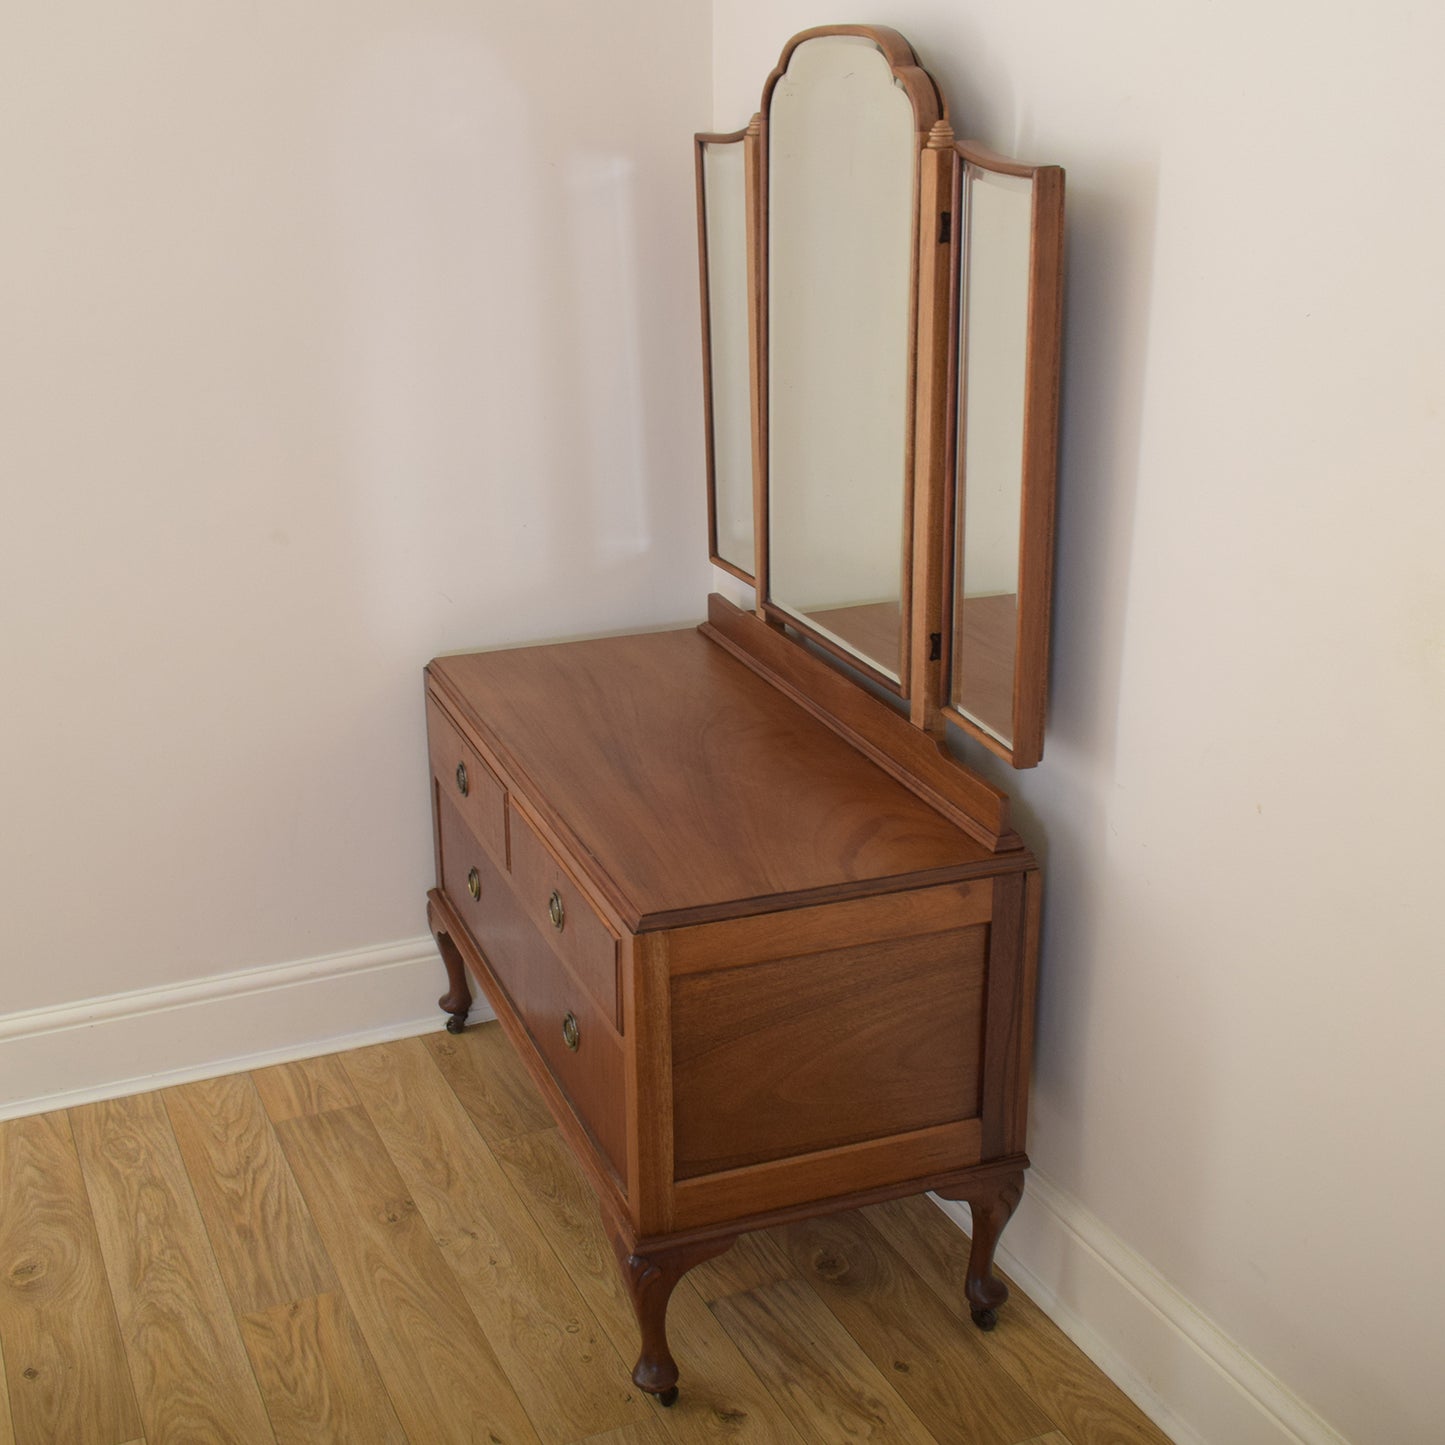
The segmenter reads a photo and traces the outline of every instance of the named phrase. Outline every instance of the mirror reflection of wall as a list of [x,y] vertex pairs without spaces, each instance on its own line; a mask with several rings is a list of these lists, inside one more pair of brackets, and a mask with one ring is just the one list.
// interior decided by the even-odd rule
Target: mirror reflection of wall
[[768,382],[770,599],[898,680],[902,669],[901,599],[904,552],[914,180],[917,142],[912,104],[874,43],[864,37],[828,35],[801,43],[773,91],[768,113]]
[[700,151],[702,172],[709,378],[710,432],[709,441],[715,515],[715,554],[749,578],[754,574],[755,562],[749,355],[746,184],[742,133],[731,139],[702,141]]
[[955,590],[956,623],[954,633],[952,702],[971,720],[1006,744],[1011,744],[1023,471],[1033,187],[1032,178],[990,172],[970,163],[964,167],[964,190],[959,383],[960,429]]

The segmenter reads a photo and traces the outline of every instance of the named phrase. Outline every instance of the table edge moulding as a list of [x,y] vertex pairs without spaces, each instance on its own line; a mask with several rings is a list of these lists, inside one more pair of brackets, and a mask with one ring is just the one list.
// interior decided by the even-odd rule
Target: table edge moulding
[[[668,1297],[685,1273],[750,1230],[928,1190],[972,1205],[974,1228],[964,1288],[974,1323],[991,1330],[1008,1291],[992,1270],[997,1242],[1022,1193],[1041,897],[1041,872],[1009,820],[1008,797],[949,750],[981,745],[1021,768],[1041,755],[1051,561],[1063,175],[954,143],[943,96],[900,35],[874,26],[808,30],[788,43],[750,126],[696,137],[711,556],[755,591],[748,608],[714,594],[698,628],[437,657],[425,674],[436,879],[426,910],[446,971],[448,1028],[460,1032],[479,985],[593,1188],[640,1326],[635,1384],[670,1405],[679,1377],[665,1334]],[[831,307],[794,294],[814,268],[845,288]],[[847,450],[821,465],[826,433],[846,429]],[[971,645],[986,614],[996,636]],[[840,148],[868,165],[834,164]]]

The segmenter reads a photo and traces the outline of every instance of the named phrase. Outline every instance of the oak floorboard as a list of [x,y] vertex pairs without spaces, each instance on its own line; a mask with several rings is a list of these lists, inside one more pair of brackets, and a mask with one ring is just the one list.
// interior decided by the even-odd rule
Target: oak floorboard
[[71,1109],[71,1124],[135,1390],[143,1432],[150,1445],[189,1445],[201,1439],[212,1445],[256,1445],[273,1437],[167,1113],[158,1094],[150,1093]]
[[0,1445],[48,1445],[56,1440],[78,1445],[117,1445],[140,1434],[142,1426],[70,1126],[63,1111],[13,1120],[0,1126],[0,1348],[14,1378],[8,1385],[0,1362]]
[[327,1055],[268,1067],[252,1071],[250,1077],[272,1122],[279,1123],[292,1118],[308,1116],[355,1106],[358,1102],[352,1090],[341,1055]]
[[467,1028],[461,1035],[452,1035],[444,1031],[421,1037],[439,1070],[466,1109],[484,1141],[489,1145],[553,1127],[555,1121],[498,1023]]
[[233,1074],[165,1090],[162,1095],[232,1304],[239,1315],[255,1314],[336,1290],[339,1285],[253,1083],[245,1074]]
[[1056,1425],[981,1344],[976,1326],[961,1322],[857,1212],[820,1217],[782,1228],[777,1234],[795,1267],[941,1445],[1014,1445],[1046,1433]]
[[[980,1343],[1037,1402],[1074,1445],[1171,1445],[1166,1435],[1022,1292],[1012,1286],[1009,1300],[1000,1311],[998,1328],[981,1336]],[[914,1269],[953,1314],[965,1323],[969,1317],[964,1288],[968,1249],[967,1236],[926,1197],[917,1196],[870,1207],[862,1215]]]
[[919,1445],[932,1445],[933,1437],[807,1283],[794,1278],[747,1294],[723,1296],[710,1308],[805,1439],[820,1445],[837,1445],[838,1440],[871,1439]]
[[[604,1234],[595,1199],[556,1128],[515,1137],[494,1147],[501,1164],[623,1360],[629,1376],[639,1348],[638,1326],[611,1248]],[[685,1277],[674,1293],[668,1313],[669,1344],[682,1372],[678,1403],[653,1419],[669,1440],[699,1442],[740,1441],[752,1445],[799,1445],[798,1435],[758,1377]]]
[[780,1245],[774,1231],[745,1233],[726,1251],[696,1266],[687,1274],[686,1279],[709,1305],[727,1295],[751,1292],[794,1277],[797,1272],[788,1254]]
[[0,1337],[0,1445],[15,1445],[5,1368],[5,1357],[2,1337]]
[[276,1126],[287,1158],[378,1367],[403,1429],[414,1442],[489,1442],[538,1441],[525,1412],[470,1309],[463,1290],[440,1253],[404,1183],[363,1107],[358,1106],[288,1119]]
[[269,1411],[277,1445],[409,1445],[374,1362],[345,1297],[327,1294],[241,1317],[241,1330]]
[[354,1088],[455,1276],[466,1286],[466,1297],[542,1441],[560,1445],[644,1418],[653,1407],[630,1383],[621,1359],[420,1040],[410,1039],[355,1051],[345,1057]]

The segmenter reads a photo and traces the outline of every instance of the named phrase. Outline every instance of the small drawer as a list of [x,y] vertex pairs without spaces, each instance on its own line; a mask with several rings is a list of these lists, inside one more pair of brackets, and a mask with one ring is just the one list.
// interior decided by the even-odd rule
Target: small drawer
[[441,888],[462,919],[476,946],[569,1103],[621,1180],[627,1178],[623,1048],[602,1014],[529,919],[513,888],[484,854],[454,807],[443,797],[439,810],[442,868]]
[[504,869],[507,865],[506,819],[506,793],[502,783],[477,753],[463,738],[452,721],[432,697],[428,695],[426,702],[428,744],[431,768],[442,798],[450,801],[492,859]]
[[618,943],[616,936],[587,901],[581,889],[513,802],[510,807],[512,882],[522,908],[555,951],[564,960],[614,1027],[621,1031],[617,959]]

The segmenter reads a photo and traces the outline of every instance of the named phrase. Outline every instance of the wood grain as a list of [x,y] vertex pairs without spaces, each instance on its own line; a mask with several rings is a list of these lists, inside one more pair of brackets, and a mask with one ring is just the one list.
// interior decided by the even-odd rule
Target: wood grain
[[272,1122],[277,1123],[293,1118],[325,1113],[329,1110],[353,1107],[358,1103],[341,1059],[334,1054],[270,1067],[252,1072],[250,1077]]
[[423,1036],[422,1042],[450,1087],[461,1101],[483,1140],[491,1145],[554,1126],[549,1111],[500,1028],[483,1026],[470,1028],[459,1037],[443,1032]]
[[164,1100],[227,1291],[238,1314],[260,1313],[338,1288],[336,1277],[295,1183],[254,1085],[246,1075],[229,1075],[164,1091]]
[[944,933],[898,938],[676,979],[672,991],[675,1176],[683,1179],[971,1118],[979,1112],[986,926],[977,925]]
[[221,1445],[250,1445],[271,1438],[266,1415],[166,1112],[159,1094],[147,1094],[75,1108],[70,1117],[146,1437],[151,1445],[174,1445],[201,1440]]
[[985,848],[782,693],[695,629],[439,658],[428,669],[433,688],[443,689],[453,711],[502,761],[511,788],[525,799],[571,857],[588,859],[589,882],[633,932],[758,912],[763,899],[791,908],[834,896],[860,895],[969,876],[988,856]]
[[414,1439],[441,1442],[538,1440],[467,1302],[466,1294],[446,1264],[365,1111],[360,1107],[289,1119],[277,1126],[285,1153],[372,1352],[405,1432]]
[[345,1298],[337,1294],[327,1294],[241,1317],[241,1329],[274,1430],[277,1445],[407,1445],[407,1438],[397,1419],[374,1362]]
[[753,1292],[722,1297],[711,1308],[801,1435],[822,1445],[850,1439],[873,1439],[929,1445],[933,1437],[808,1286],[795,1279]]
[[628,1384],[628,1372],[505,1175],[419,1041],[409,1040],[358,1051],[347,1056],[347,1067],[356,1090],[454,1275],[466,1286],[467,1297],[503,1369],[518,1392],[540,1438],[559,1443],[643,1417],[649,1407]]
[[61,1112],[10,1121],[0,1126],[0,1424],[0,1445],[42,1445],[62,1441],[77,1445],[115,1445],[139,1435],[142,1429],[96,1234],[67,1117]]
[[[592,1312],[630,1368],[639,1346],[636,1320],[592,1196],[558,1132],[551,1130],[516,1138],[498,1146],[499,1159],[518,1192],[545,1233]],[[672,1349],[685,1375],[679,1403],[666,1414],[666,1437],[689,1442],[745,1441],[759,1445],[796,1445],[799,1439],[753,1371],[685,1277],[673,1295],[667,1320]]]
[[[1169,1445],[1167,1437],[1015,1286],[998,1329],[981,1337],[983,1347],[1077,1445]],[[921,1196],[878,1205],[864,1211],[864,1216],[964,1324],[969,1318],[964,1289],[967,1254],[960,1231],[936,1206]]]
[[1054,1425],[1007,1373],[992,1363],[973,1325],[961,1323],[860,1215],[851,1212],[784,1227],[778,1234],[797,1272],[808,1282],[941,1445],[1009,1445],[1047,1431]]

